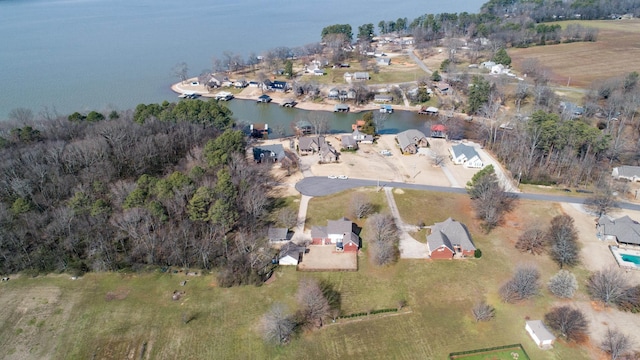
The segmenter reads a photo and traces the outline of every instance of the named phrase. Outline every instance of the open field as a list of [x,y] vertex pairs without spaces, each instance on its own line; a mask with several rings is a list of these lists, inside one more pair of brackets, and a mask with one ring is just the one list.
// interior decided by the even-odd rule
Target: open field
[[[560,85],[566,85],[569,81],[571,86],[588,87],[595,81],[623,75],[629,72],[638,70],[638,58],[640,58],[640,19],[609,21],[572,21],[588,27],[594,27],[599,29],[598,37],[596,42],[581,42],[533,47],[520,49],[513,48],[509,50],[509,54],[512,58],[514,68],[519,71],[524,60],[531,58],[537,59],[542,66],[549,70],[552,81]],[[570,22],[559,22],[564,26]]]
[[[0,321],[3,325],[0,336],[0,352],[11,355],[9,359],[47,358],[54,359],[176,359],[234,359],[293,358],[312,359],[369,358],[374,359],[443,359],[451,352],[520,342],[533,359],[587,359],[592,357],[585,346],[567,345],[560,340],[552,351],[539,351],[524,330],[524,318],[541,318],[555,301],[544,289],[537,298],[517,304],[505,304],[498,300],[497,290],[518,263],[534,262],[541,269],[543,283],[558,269],[546,256],[534,257],[515,251],[512,244],[517,233],[531,219],[514,216],[507,219],[506,226],[487,235],[482,233],[468,210],[468,201],[464,195],[406,192],[407,197],[421,198],[410,206],[402,205],[402,196],[395,193],[404,218],[409,218],[406,209],[425,214],[428,224],[452,216],[467,224],[478,247],[483,250],[483,258],[464,261],[434,261],[404,260],[395,265],[381,268],[371,266],[366,251],[359,256],[359,270],[355,272],[303,273],[291,268],[279,268],[267,285],[256,287],[218,288],[212,275],[188,276],[182,273],[113,274],[89,274],[75,281],[61,275],[14,279],[0,286]],[[259,333],[259,319],[275,301],[282,302],[295,312],[295,294],[298,280],[304,277],[313,277],[329,284],[340,294],[341,314],[396,307],[400,300],[407,300],[407,312],[395,316],[367,317],[332,324],[318,331],[301,334],[285,347],[275,347],[264,344]],[[524,201],[519,204],[517,213],[546,220],[560,211],[557,206]],[[325,206],[339,215],[352,193],[346,192],[333,197],[313,200],[309,207],[319,215]],[[496,319],[486,323],[474,323],[470,311],[474,303],[483,298],[496,307]],[[179,301],[172,301],[171,296],[175,290],[186,292]],[[370,192],[373,201],[383,202],[378,192]],[[577,272],[580,283],[584,281],[584,272]],[[579,299],[587,297],[581,287]],[[188,280],[186,287],[179,286],[182,280]]]

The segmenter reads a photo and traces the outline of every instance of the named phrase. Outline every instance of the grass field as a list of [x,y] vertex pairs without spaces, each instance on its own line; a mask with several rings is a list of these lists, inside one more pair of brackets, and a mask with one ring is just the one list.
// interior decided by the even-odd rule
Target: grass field
[[[452,352],[520,342],[533,359],[588,359],[589,355],[583,347],[557,342],[552,351],[540,351],[533,343],[524,329],[525,318],[541,318],[555,300],[545,290],[535,299],[517,304],[504,304],[498,300],[497,290],[518,263],[535,262],[545,282],[558,268],[546,257],[534,257],[514,251],[511,240],[528,219],[509,218],[505,226],[487,235],[481,232],[467,209],[468,201],[465,195],[408,192],[396,196],[400,205],[404,196],[419,197],[408,209],[439,221],[451,216],[468,224],[477,246],[483,250],[483,258],[465,261],[436,261],[404,260],[395,265],[382,268],[371,266],[365,250],[360,256],[358,272],[300,273],[291,268],[279,268],[269,283],[259,287],[219,288],[213,275],[192,276],[157,272],[137,274],[112,273],[88,274],[75,281],[64,275],[13,279],[0,286],[0,351],[6,359],[344,359],[444,359]],[[329,284],[340,294],[341,312],[347,314],[396,307],[400,300],[407,300],[407,306],[402,313],[342,320],[317,331],[301,333],[286,347],[276,347],[263,343],[259,331],[259,319],[275,301],[282,302],[295,312],[295,293],[298,281],[304,277],[314,277]],[[318,221],[329,210],[332,219],[343,215],[351,193],[347,192],[326,198],[313,198],[309,210]],[[469,309],[482,297],[496,307],[496,319],[485,323],[474,323]],[[522,201],[517,211],[535,219],[548,219],[558,211],[555,206]],[[175,290],[186,292],[179,301],[172,301],[171,296]],[[378,193],[370,191],[373,201],[383,202]],[[179,286],[182,280],[188,280],[186,286]]]
[[581,42],[516,49],[509,49],[509,54],[513,61],[514,68],[519,71],[524,60],[531,58],[538,59],[539,63],[551,72],[550,77],[555,84],[588,87],[595,81],[623,75],[629,72],[638,70],[638,58],[640,58],[640,19],[609,21],[582,21],[558,22],[564,26],[570,23],[579,23],[584,26],[599,28],[597,42]]

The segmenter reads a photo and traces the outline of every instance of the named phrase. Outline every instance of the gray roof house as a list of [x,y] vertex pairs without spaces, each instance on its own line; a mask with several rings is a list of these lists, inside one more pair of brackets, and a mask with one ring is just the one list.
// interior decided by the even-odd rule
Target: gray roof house
[[431,228],[431,233],[427,237],[427,245],[430,257],[436,259],[452,259],[455,255],[464,256],[473,256],[476,248],[466,227],[461,223],[449,218],[443,222],[434,224]]
[[417,153],[419,147],[426,147],[429,145],[425,134],[418,130],[414,129],[410,129],[397,134],[396,139],[400,147],[401,151],[405,154],[413,154]]
[[393,96],[388,94],[377,94],[375,95],[374,96],[374,102],[389,102],[393,101]]
[[320,135],[321,136],[306,136],[298,138],[298,147],[299,151],[304,153],[307,152],[315,152],[319,151],[322,146],[326,141],[324,136]]
[[290,240],[290,233],[288,229],[287,228],[269,227],[268,232],[268,238],[270,242],[279,242],[286,241]]
[[278,162],[282,161],[286,156],[284,148],[281,144],[274,144],[272,145],[261,145],[253,147],[253,152],[254,160],[259,163],[264,162],[262,161]]
[[451,147],[450,150],[451,154],[451,158],[454,164],[458,165],[462,165],[467,168],[482,168],[484,165],[479,155],[474,147],[463,144],[459,144]]
[[325,142],[320,148],[319,153],[320,161],[323,162],[334,162],[338,161],[339,155],[338,151],[333,148],[329,143]]
[[374,138],[373,135],[363,133],[357,129],[353,131],[352,136],[356,142],[369,143],[373,143]]
[[360,248],[360,239],[358,235],[359,229],[356,224],[344,217],[337,220],[328,220],[327,227],[319,226],[314,226],[311,230],[311,235],[313,243],[317,245],[322,244],[335,244],[337,249],[348,251],[353,251]]
[[355,139],[352,135],[342,135],[341,138],[341,146],[343,149],[347,149],[351,150],[359,148]]
[[612,219],[604,214],[598,219],[597,228],[598,236],[603,237],[608,240],[614,240],[621,244],[640,245],[640,223],[632,219],[628,215],[617,219]]
[[278,261],[279,265],[298,265],[302,260],[303,255],[305,251],[305,247],[298,246],[298,245],[292,242],[288,242],[281,247],[278,257]]
[[612,177],[618,180],[621,179],[628,180],[634,182],[640,181],[640,166],[621,166],[613,169],[612,173]]

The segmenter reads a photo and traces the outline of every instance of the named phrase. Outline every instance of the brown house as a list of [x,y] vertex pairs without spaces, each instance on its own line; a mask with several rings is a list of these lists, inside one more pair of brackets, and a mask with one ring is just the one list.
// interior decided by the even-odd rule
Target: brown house
[[418,130],[414,129],[410,129],[397,134],[396,139],[398,143],[403,154],[414,154],[418,152],[418,148],[422,147],[426,147],[429,145],[425,134]]
[[427,237],[427,245],[430,258],[435,259],[448,259],[468,257],[473,257],[476,249],[473,243],[470,235],[467,229],[463,224],[452,219],[453,218],[449,218],[443,222],[434,224],[431,228],[431,233]]

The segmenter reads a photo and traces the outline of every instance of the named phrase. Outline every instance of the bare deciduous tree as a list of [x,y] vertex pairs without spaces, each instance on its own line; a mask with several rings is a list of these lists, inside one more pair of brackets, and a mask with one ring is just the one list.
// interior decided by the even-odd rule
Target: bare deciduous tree
[[596,214],[597,217],[599,217],[610,212],[612,208],[616,206],[614,191],[609,184],[603,181],[599,181],[598,185],[594,194],[586,199],[585,200],[585,206],[591,211]]
[[185,80],[186,81],[188,74],[188,67],[186,63],[182,62],[175,65],[172,70],[173,75],[179,78],[183,84]]
[[538,294],[540,286],[539,282],[540,272],[533,266],[528,265],[517,268],[514,276],[501,287],[499,291],[503,301],[510,303],[530,298]]
[[367,196],[363,193],[357,192],[352,196],[351,201],[351,208],[355,216],[359,219],[363,218],[367,216],[372,212],[373,208],[373,204],[369,200]]
[[611,305],[616,303],[622,298],[629,287],[626,276],[620,269],[612,267],[608,267],[592,274],[587,283],[587,289],[593,299],[601,301],[606,305]]
[[568,215],[558,215],[552,219],[551,224],[546,234],[546,239],[551,245],[550,253],[553,260],[560,265],[562,269],[564,265],[573,266],[579,262],[579,255],[577,241],[577,231],[576,231],[573,218]]
[[495,314],[495,309],[492,305],[487,304],[485,300],[481,300],[472,308],[472,313],[476,321],[477,322],[484,321],[488,321],[494,318]]
[[446,152],[446,150],[444,150],[442,142],[438,141],[433,141],[431,144],[431,154],[432,162],[434,166],[439,166],[443,165],[447,157]]
[[537,227],[533,227],[526,230],[520,236],[517,241],[515,246],[518,250],[536,255],[541,254],[545,252],[547,243],[545,239],[545,232],[541,229]]
[[577,341],[582,339],[586,334],[588,330],[588,323],[584,315],[580,310],[567,306],[561,306],[553,309],[545,315],[545,323],[552,329],[558,332],[560,336],[564,337],[569,341]]
[[578,287],[578,284],[575,275],[566,270],[561,270],[553,276],[552,276],[548,284],[548,288],[551,293],[558,297],[565,298],[572,298],[574,295]]
[[305,278],[300,281],[298,290],[296,295],[300,308],[300,321],[310,327],[322,327],[325,319],[331,315],[331,308],[329,302],[325,296],[319,283],[315,279]]
[[292,321],[290,313],[288,314],[286,306],[281,303],[274,303],[268,312],[263,316],[261,326],[262,334],[265,340],[265,341],[280,345],[288,343],[291,335],[295,327],[295,323]]
[[279,210],[277,215],[279,224],[290,229],[296,227],[298,223],[298,214],[294,209],[287,207]]
[[631,338],[615,329],[608,328],[602,341],[600,345],[601,349],[609,354],[612,360],[616,360],[621,358],[633,348],[633,344]]
[[367,232],[370,245],[372,260],[376,265],[385,265],[391,263],[397,259],[398,255],[398,244],[399,240],[397,227],[392,216],[387,214],[375,214],[371,216],[367,222]]

